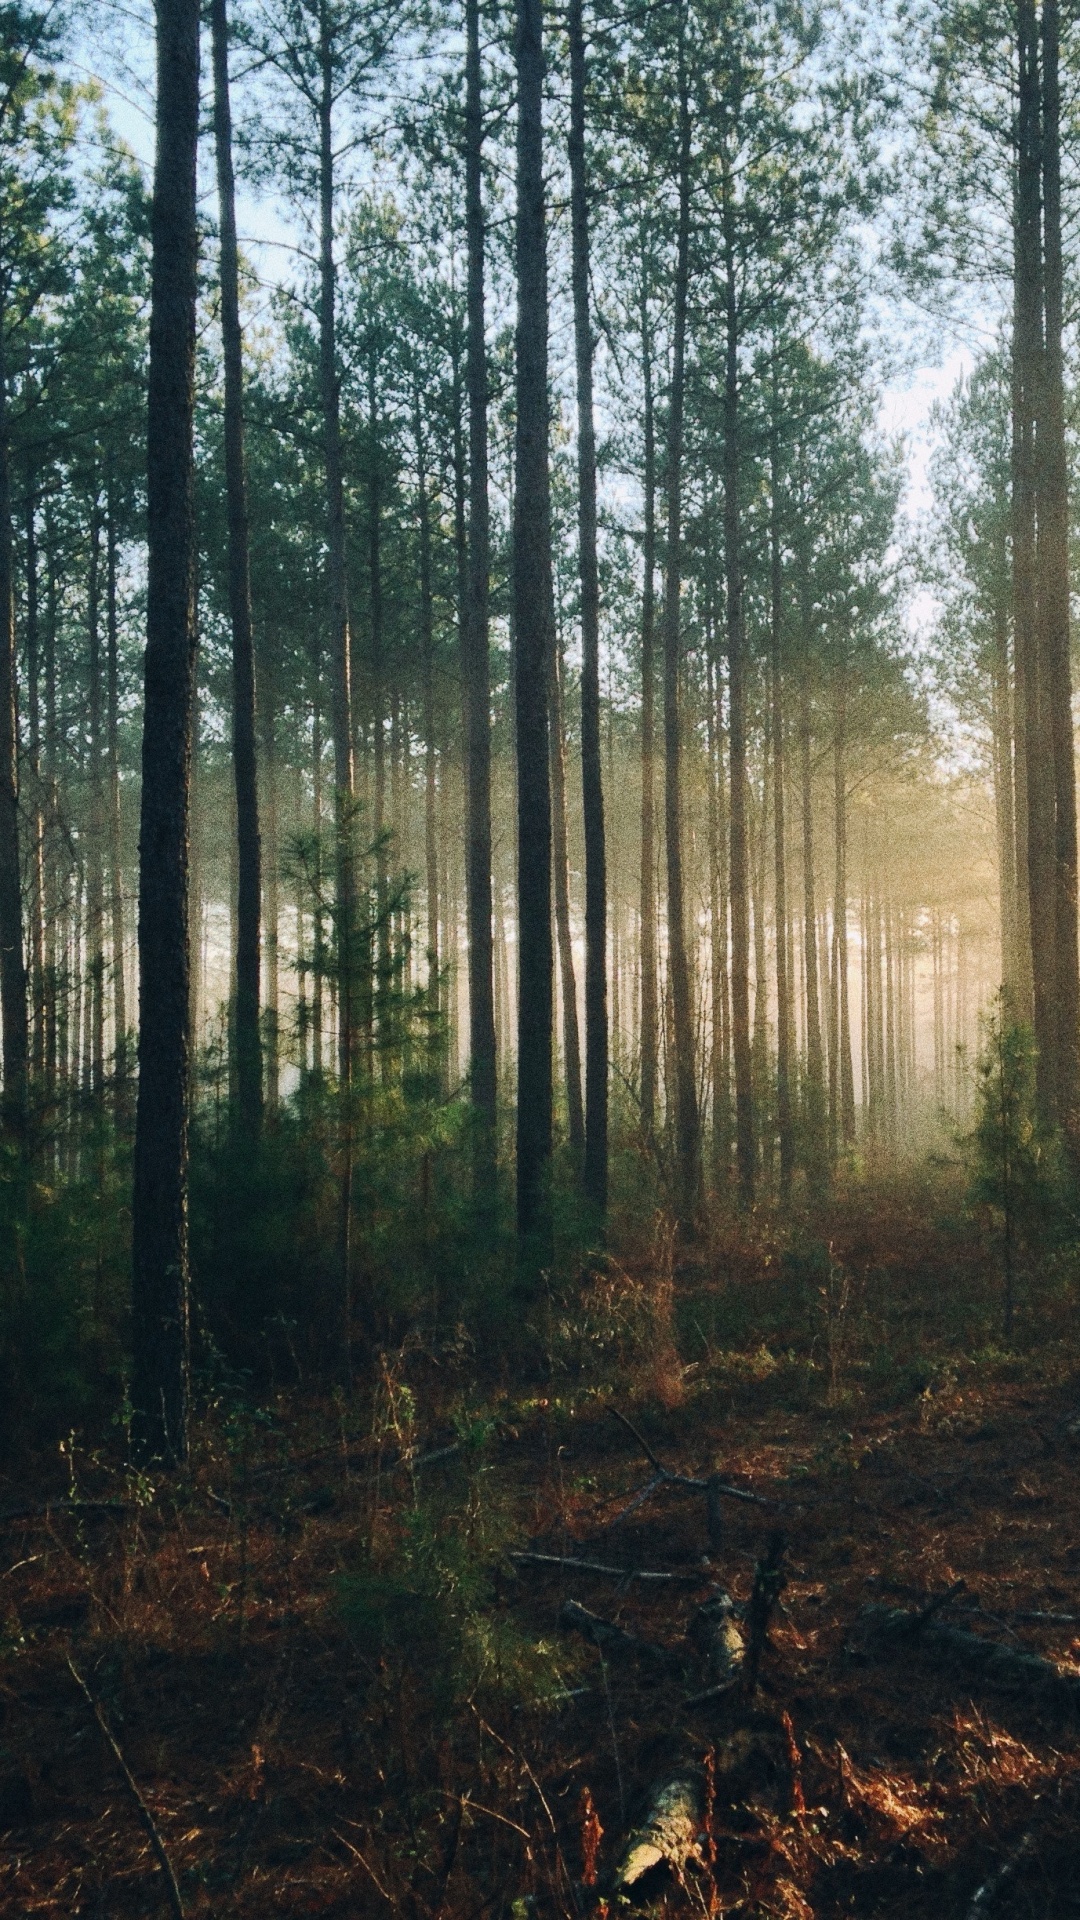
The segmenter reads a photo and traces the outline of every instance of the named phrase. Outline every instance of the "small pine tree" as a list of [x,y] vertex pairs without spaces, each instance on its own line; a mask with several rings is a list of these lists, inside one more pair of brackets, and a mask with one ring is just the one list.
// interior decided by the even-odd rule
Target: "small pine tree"
[[1036,1049],[1031,1029],[1012,1018],[1003,994],[999,993],[984,1022],[984,1044],[977,1063],[976,1125],[971,1136],[975,1164],[970,1199],[985,1209],[1000,1229],[1003,1282],[1003,1328],[1006,1339],[1012,1334],[1015,1311],[1018,1264],[1044,1238],[1057,1196],[1059,1171],[1055,1140],[1040,1129],[1036,1116],[1035,1091]]

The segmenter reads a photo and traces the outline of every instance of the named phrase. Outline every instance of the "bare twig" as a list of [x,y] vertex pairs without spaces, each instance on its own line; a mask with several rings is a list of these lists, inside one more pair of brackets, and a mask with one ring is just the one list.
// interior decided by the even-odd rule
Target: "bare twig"
[[582,1559],[528,1551],[513,1551],[507,1556],[514,1564],[539,1567],[615,1579],[629,1584],[635,1581],[652,1584],[673,1584],[700,1588],[712,1576],[707,1572],[685,1574],[618,1567]]
[[123,1777],[128,1793],[146,1833],[165,1882],[169,1904],[175,1920],[184,1920],[184,1909],[175,1874],[159,1830],[111,1728],[100,1703],[69,1655],[66,1662],[73,1678],[91,1708],[98,1725]]

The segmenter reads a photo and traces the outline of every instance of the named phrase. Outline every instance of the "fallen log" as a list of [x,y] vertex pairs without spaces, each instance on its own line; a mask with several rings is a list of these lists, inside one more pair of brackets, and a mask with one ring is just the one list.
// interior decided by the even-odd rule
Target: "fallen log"
[[678,1654],[672,1649],[652,1643],[572,1600],[565,1600],[557,1618],[564,1629],[577,1632],[594,1643],[604,1655],[629,1656],[648,1659],[669,1666],[682,1666]]
[[903,1610],[873,1605],[864,1608],[857,1621],[862,1641],[870,1651],[897,1652],[918,1647],[931,1656],[954,1667],[968,1679],[979,1679],[1004,1690],[1028,1692],[1061,1707],[1080,1708],[1080,1675],[1043,1656],[1000,1643],[958,1627]]
[[730,1594],[719,1590],[698,1608],[687,1631],[688,1641],[702,1659],[711,1694],[732,1684],[740,1673],[745,1656],[745,1645],[742,1633],[734,1618],[734,1608]]
[[655,1867],[665,1865],[679,1878],[691,1856],[700,1856],[700,1837],[704,1812],[704,1778],[696,1768],[686,1768],[669,1776],[653,1789],[642,1822],[629,1837],[615,1871],[613,1885],[617,1893],[631,1888]]

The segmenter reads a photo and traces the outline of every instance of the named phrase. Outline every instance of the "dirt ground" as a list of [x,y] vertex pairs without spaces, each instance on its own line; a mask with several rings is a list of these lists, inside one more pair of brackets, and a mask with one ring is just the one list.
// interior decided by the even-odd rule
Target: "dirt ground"
[[[886,1313],[915,1296],[909,1271],[877,1262],[878,1308],[861,1306],[842,1354],[837,1267],[824,1275],[814,1391],[796,1349],[719,1349],[706,1327],[700,1356],[674,1380],[493,1395],[469,1422],[449,1414],[445,1355],[383,1358],[380,1389],[360,1409],[291,1392],[243,1418],[210,1408],[183,1483],[140,1483],[108,1449],[35,1462],[0,1488],[0,1913],[121,1917],[169,1911],[160,1845],[188,1915],[569,1916],[616,1909],[611,1874],[654,1786],[687,1764],[715,1780],[715,1800],[681,1877],[659,1870],[636,1893],[650,1912],[901,1919],[1080,1915],[1080,1375],[1068,1361],[935,1365],[876,1395],[860,1386]],[[709,1683],[691,1631],[698,1608],[720,1587],[745,1611],[759,1561],[779,1534],[784,1578],[755,1687],[687,1706]],[[966,1662],[945,1625],[1054,1662],[1055,1684]],[[570,1598],[670,1655],[600,1649],[559,1622]],[[911,1631],[875,1639],[862,1610],[905,1607]],[[646,1450],[669,1472],[726,1483],[710,1515],[703,1490],[659,1479]],[[513,1558],[517,1552],[612,1566],[619,1576]],[[843,1258],[859,1269],[855,1232]]]

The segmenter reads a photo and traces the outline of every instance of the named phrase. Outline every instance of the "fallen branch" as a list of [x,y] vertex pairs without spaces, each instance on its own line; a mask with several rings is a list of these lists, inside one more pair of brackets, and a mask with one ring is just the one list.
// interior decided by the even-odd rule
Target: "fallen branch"
[[582,1559],[522,1550],[509,1552],[508,1557],[514,1564],[552,1569],[614,1579],[629,1584],[635,1581],[652,1584],[672,1584],[699,1588],[710,1575],[703,1571],[687,1574],[646,1570],[613,1566]]
[[125,1514],[131,1511],[130,1503],[116,1501],[71,1499],[66,1496],[60,1496],[54,1500],[18,1506],[0,1512],[0,1525],[27,1519],[45,1518],[59,1512],[83,1514],[92,1513]]
[[609,1528],[615,1527],[663,1485],[669,1485],[691,1490],[705,1492],[711,1508],[720,1496],[748,1503],[766,1506],[778,1504],[764,1496],[723,1483],[716,1474],[706,1477],[684,1475],[665,1466],[635,1426],[616,1407],[609,1407],[609,1411],[629,1432],[655,1470],[655,1476],[634,1498],[630,1505],[612,1521],[607,1524]]
[[921,1648],[954,1666],[968,1677],[985,1679],[991,1685],[1038,1694],[1062,1706],[1080,1707],[1080,1674],[1064,1669],[1045,1657],[997,1642],[954,1626],[925,1621],[905,1610],[872,1605],[864,1608],[858,1619],[865,1640],[873,1647],[889,1651],[911,1646],[914,1637]]
[[580,1633],[599,1647],[604,1654],[624,1655],[650,1659],[668,1665],[680,1665],[679,1655],[673,1650],[650,1642],[595,1613],[574,1600],[566,1600],[560,1609],[558,1619],[563,1628]]
[[68,1654],[67,1664],[73,1678],[90,1706],[102,1734],[119,1768],[129,1795],[146,1833],[166,1884],[168,1901],[175,1920],[185,1920],[184,1909],[175,1874],[156,1823],[110,1727],[101,1704]]

